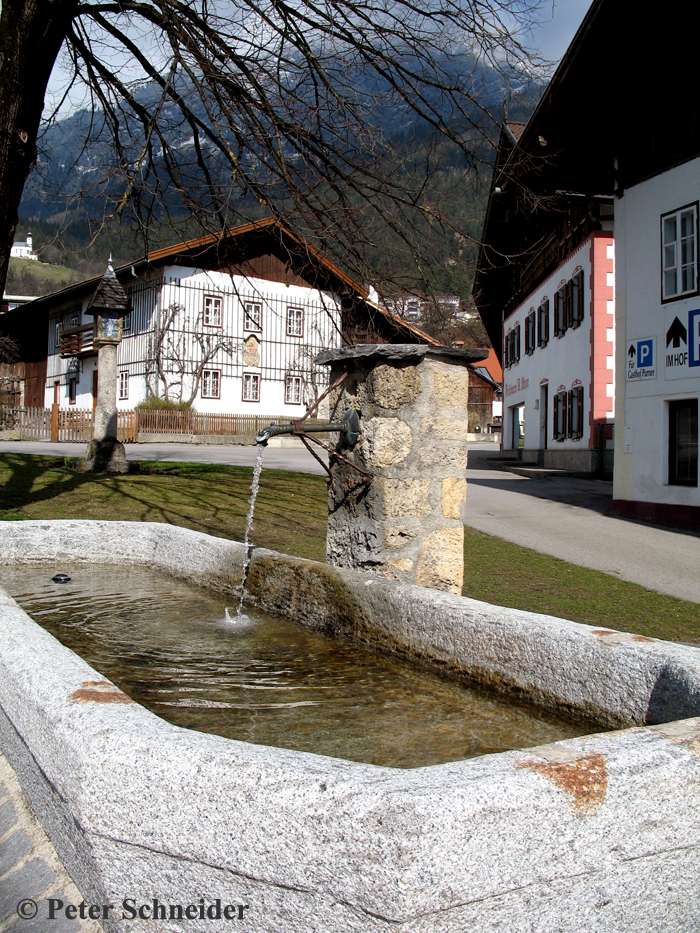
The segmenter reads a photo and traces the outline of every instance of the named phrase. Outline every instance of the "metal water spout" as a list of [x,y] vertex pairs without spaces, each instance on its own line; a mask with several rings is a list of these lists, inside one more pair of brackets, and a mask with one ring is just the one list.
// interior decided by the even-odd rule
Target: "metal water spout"
[[345,446],[352,447],[358,439],[360,427],[359,414],[354,410],[347,410],[344,414],[342,420],[338,422],[329,422],[308,424],[302,419],[285,424],[278,424],[272,423],[268,426],[260,430],[256,438],[256,443],[265,445],[271,437],[287,434],[303,437],[311,433],[325,433],[339,431]]
[[339,451],[328,446],[313,435],[315,433],[339,432],[341,445],[350,448],[354,447],[360,434],[360,417],[358,411],[351,409],[347,410],[340,421],[316,423],[308,423],[308,419],[318,407],[322,400],[347,377],[347,371],[331,385],[328,389],[306,413],[303,418],[293,421],[288,424],[272,424],[261,429],[256,438],[256,443],[265,446],[272,437],[283,435],[299,437],[303,444],[321,465],[328,475],[327,482],[331,482],[331,473],[329,468],[310,446],[310,441],[325,449],[333,459],[342,461],[360,474],[363,482],[368,485],[372,482],[372,474],[353,463],[342,455]]

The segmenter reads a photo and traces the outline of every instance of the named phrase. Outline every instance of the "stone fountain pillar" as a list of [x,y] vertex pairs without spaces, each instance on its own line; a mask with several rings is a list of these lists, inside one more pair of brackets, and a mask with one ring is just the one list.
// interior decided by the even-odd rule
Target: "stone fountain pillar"
[[462,591],[464,571],[464,538],[463,511],[466,501],[469,364],[486,358],[486,351],[417,345],[362,345],[321,352],[316,362],[329,364],[331,383],[347,371],[348,377],[330,394],[330,421],[338,420],[349,407],[360,412],[360,437],[352,450],[342,449],[343,456],[374,475],[369,487],[354,469],[331,456],[331,479],[328,495],[327,562],[337,566],[372,572],[385,577],[457,593]]
[[88,446],[84,469],[103,470],[114,472],[126,472],[128,468],[124,446],[117,438],[117,348],[122,338],[124,317],[131,309],[130,300],[116,277],[110,257],[107,269],[86,309],[86,313],[95,317],[93,344],[98,351],[98,372],[97,399],[94,414],[93,438]]

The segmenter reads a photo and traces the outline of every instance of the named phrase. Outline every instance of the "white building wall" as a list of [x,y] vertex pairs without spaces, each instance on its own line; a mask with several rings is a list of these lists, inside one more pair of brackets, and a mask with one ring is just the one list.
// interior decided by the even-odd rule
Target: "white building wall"
[[[592,341],[591,297],[591,238],[588,238],[544,281],[528,296],[504,322],[503,331],[504,338],[516,325],[520,325],[520,361],[504,369],[504,385],[503,450],[514,449],[513,436],[513,420],[518,406],[524,405],[524,449],[541,450],[545,445],[549,450],[587,451],[591,445],[591,429],[589,423],[591,404],[590,394]],[[576,385],[584,386],[583,435],[579,440],[568,438],[558,441],[553,438],[553,397],[557,392],[572,389]],[[583,273],[584,299],[584,316],[579,328],[569,328],[561,337],[555,336],[556,292],[581,269]],[[549,341],[546,347],[536,346],[532,355],[525,354],[525,329],[527,315],[534,310],[537,325],[537,310],[546,298],[549,302]],[[607,363],[611,380],[614,369],[614,355],[610,355]],[[614,244],[607,245],[610,258],[614,255]],[[544,389],[547,385],[546,407]]]
[[[700,360],[700,333],[687,333],[688,340],[674,349],[672,338],[667,348],[667,334],[676,317],[688,331],[690,313],[700,309],[700,294],[663,302],[661,292],[662,280],[661,216],[700,200],[700,161],[700,157],[627,189],[615,207],[619,346],[617,355],[618,411],[624,414],[624,427],[620,424],[616,438],[613,499],[679,506],[700,506],[700,488],[669,484],[669,402],[676,399],[700,399],[700,365],[688,365],[687,355],[692,353],[690,342]],[[631,378],[629,348],[643,340],[654,340],[654,371]],[[686,354],[686,363],[677,366],[677,353]],[[676,357],[673,365],[668,365],[668,355]],[[696,229],[696,264],[698,254]]]

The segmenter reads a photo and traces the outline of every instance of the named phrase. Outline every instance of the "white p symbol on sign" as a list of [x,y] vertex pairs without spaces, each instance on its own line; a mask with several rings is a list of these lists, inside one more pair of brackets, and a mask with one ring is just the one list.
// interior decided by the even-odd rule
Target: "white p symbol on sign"
[[639,368],[644,367],[649,367],[653,365],[653,340],[640,340],[637,345],[637,365]]

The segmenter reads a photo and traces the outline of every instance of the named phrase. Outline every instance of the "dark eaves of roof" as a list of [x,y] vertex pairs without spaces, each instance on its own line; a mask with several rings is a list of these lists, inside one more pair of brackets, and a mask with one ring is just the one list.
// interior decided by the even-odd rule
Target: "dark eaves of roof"
[[[135,277],[155,264],[161,264],[185,253],[196,255],[224,240],[271,228],[277,228],[282,236],[286,237],[312,257],[340,284],[350,288],[370,307],[376,310],[402,330],[409,332],[425,343],[441,346],[440,342],[387,310],[368,299],[369,292],[324,256],[314,247],[270,217],[240,225],[223,233],[212,234],[152,251],[136,260],[122,265],[112,272],[114,282],[124,291],[118,279]],[[34,300],[23,306],[23,310],[28,313],[48,302],[55,303],[88,293],[93,289],[102,287],[105,276],[96,276]],[[95,307],[96,294],[89,304]]]

